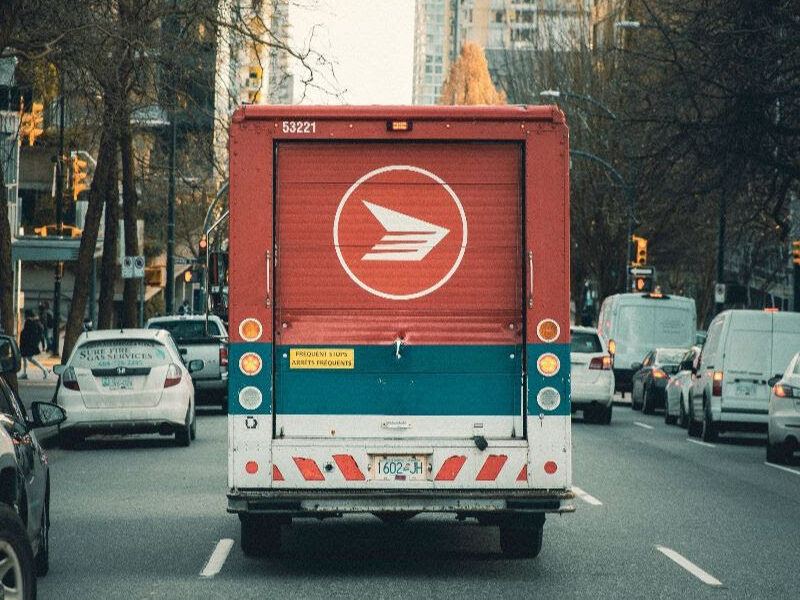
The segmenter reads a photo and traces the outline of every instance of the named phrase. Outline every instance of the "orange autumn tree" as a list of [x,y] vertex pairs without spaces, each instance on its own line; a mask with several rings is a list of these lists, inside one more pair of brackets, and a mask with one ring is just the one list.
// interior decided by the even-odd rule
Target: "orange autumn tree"
[[483,51],[479,45],[467,41],[463,46],[459,57],[453,64],[443,85],[439,103],[453,105],[479,105],[506,104],[505,94],[494,87],[488,72],[488,64]]

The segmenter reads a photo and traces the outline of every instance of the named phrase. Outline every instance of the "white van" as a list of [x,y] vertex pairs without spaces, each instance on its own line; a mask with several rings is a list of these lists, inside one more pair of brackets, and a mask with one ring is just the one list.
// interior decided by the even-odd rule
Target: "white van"
[[780,378],[795,353],[800,351],[800,313],[786,313],[752,310],[727,310],[716,316],[709,327],[707,339],[699,359],[689,407],[689,434],[695,436],[701,435],[705,441],[713,441],[722,431],[759,429],[766,430],[771,378]]
[[696,330],[696,310],[694,299],[679,296],[656,293],[626,293],[607,296],[601,307],[598,326],[608,341],[610,352],[614,357],[615,390],[620,391],[630,391],[634,364],[641,363],[648,352],[657,347],[684,348],[688,350],[694,343]]

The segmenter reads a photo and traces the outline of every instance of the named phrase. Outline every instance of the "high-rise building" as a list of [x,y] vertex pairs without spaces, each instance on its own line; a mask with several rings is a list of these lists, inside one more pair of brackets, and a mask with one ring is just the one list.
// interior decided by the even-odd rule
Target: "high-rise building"
[[450,64],[457,56],[463,43],[469,40],[483,47],[492,76],[502,73],[505,53],[509,50],[543,51],[547,50],[566,51],[591,44],[592,28],[592,0],[416,0],[413,99],[415,103],[426,104],[436,103]]

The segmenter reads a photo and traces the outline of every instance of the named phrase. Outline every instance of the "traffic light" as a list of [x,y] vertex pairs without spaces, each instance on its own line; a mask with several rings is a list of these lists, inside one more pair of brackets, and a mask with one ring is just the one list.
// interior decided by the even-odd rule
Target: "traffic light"
[[647,264],[647,248],[648,240],[639,236],[633,235],[632,240],[634,244],[634,256],[632,262],[632,266],[643,266]]
[[796,265],[800,266],[800,239],[792,241],[792,252],[793,258],[792,262]]
[[24,113],[24,103],[20,102],[20,124],[18,141],[20,146],[24,137],[28,137],[29,145],[33,146],[36,139],[44,132],[43,103],[34,102],[29,113]]
[[637,292],[641,292],[645,293],[653,291],[653,277],[649,275],[639,275],[634,277],[633,281],[634,291]]
[[199,242],[199,255],[203,260],[203,256],[206,254],[207,246],[208,248],[208,243],[207,238],[205,234],[202,234],[202,235]]
[[74,201],[78,200],[79,194],[88,188],[88,185],[85,181],[87,174],[87,162],[79,157],[78,152],[72,152],[70,156],[71,166],[71,182],[72,196]]
[[189,269],[185,270],[183,274],[184,282],[187,283],[191,283],[195,281],[195,277],[196,277],[194,270],[190,267]]

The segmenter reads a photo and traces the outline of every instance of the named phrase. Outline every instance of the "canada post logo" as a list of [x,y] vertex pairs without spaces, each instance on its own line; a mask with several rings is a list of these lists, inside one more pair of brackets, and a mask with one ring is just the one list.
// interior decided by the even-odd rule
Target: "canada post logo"
[[394,300],[410,300],[425,296],[445,285],[459,267],[467,247],[467,220],[462,204],[450,186],[435,174],[418,167],[406,165],[391,165],[374,170],[364,175],[349,188],[340,201],[334,220],[333,235],[334,245],[339,261],[349,277],[364,290],[379,297]]

